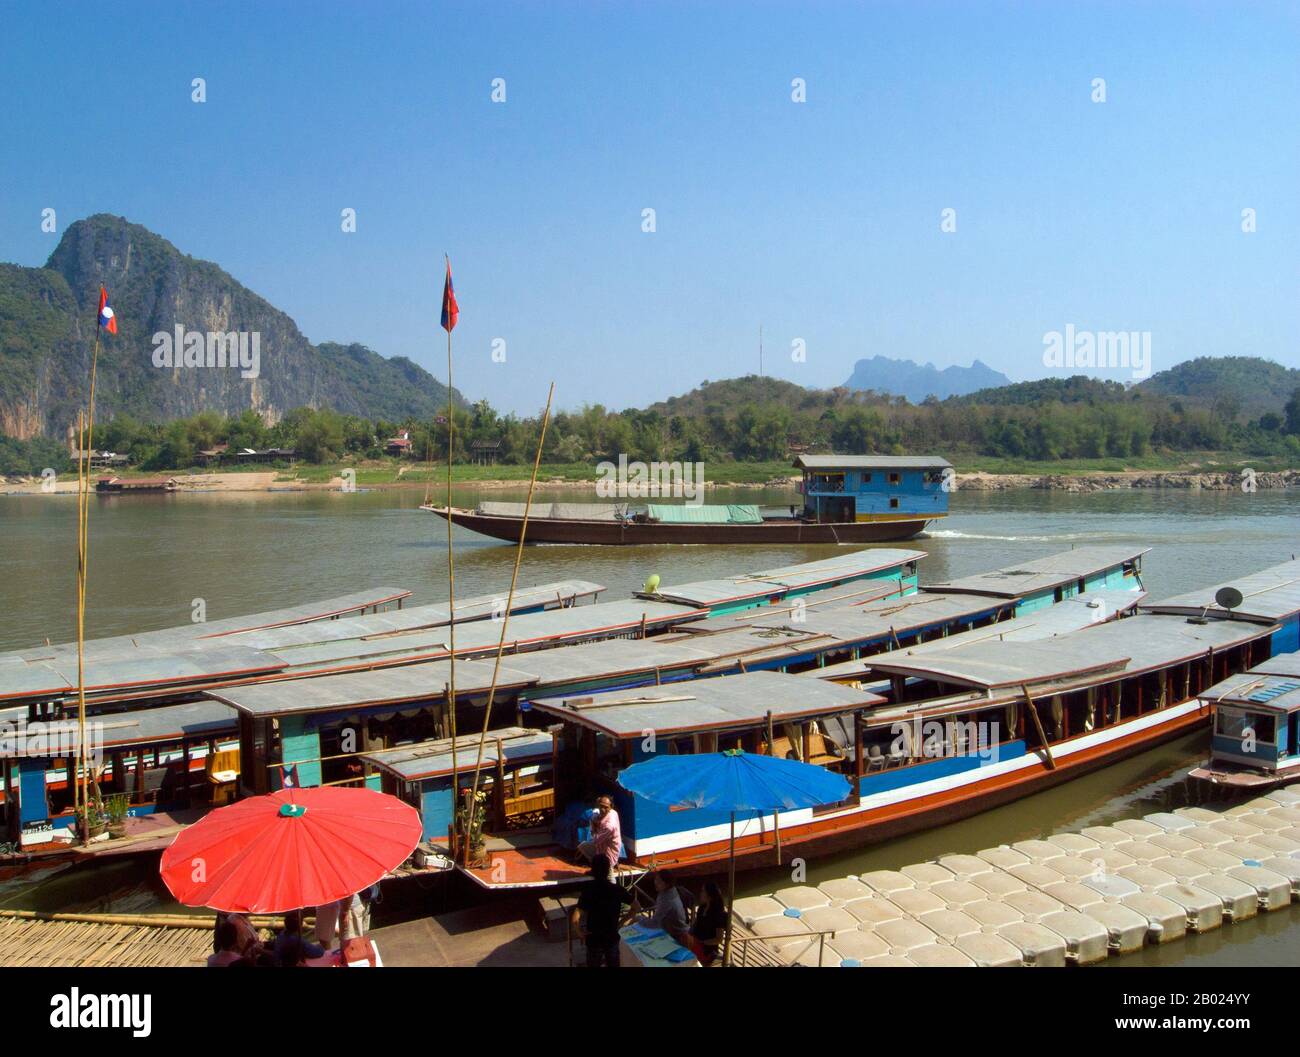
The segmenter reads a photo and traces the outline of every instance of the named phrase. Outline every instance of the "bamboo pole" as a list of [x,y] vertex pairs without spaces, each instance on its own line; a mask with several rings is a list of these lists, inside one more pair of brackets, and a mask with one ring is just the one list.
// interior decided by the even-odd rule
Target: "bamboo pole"
[[1021,686],[1027,710],[1032,718],[1033,724],[1042,744],[1047,764],[1049,770],[1056,770],[1056,764],[1035,704],[1026,685]]
[[89,842],[89,780],[86,744],[85,665],[84,649],[85,641],[85,610],[89,556],[88,522],[90,479],[98,353],[100,345],[100,321],[97,315],[95,323],[95,339],[92,358],[87,412],[84,421],[84,435],[79,456],[78,548],[77,631],[78,705],[78,749],[75,759],[78,771],[74,783],[80,786],[79,793],[74,793],[74,803],[79,803],[82,813],[82,821],[78,823],[83,843]]
[[493,675],[485,708],[483,724],[478,745],[472,787],[472,793],[467,815],[469,833],[473,830],[485,743],[489,728],[504,648],[526,537],[526,533],[549,420],[555,386],[553,381],[550,387],[542,421],[524,512],[497,650],[495,656]]

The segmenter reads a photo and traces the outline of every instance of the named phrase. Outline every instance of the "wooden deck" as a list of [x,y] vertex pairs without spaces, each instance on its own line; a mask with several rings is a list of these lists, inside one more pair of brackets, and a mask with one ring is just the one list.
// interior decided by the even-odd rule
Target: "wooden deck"
[[[458,868],[483,888],[494,891],[545,888],[581,883],[590,877],[589,865],[571,853],[564,851],[547,836],[542,836],[533,831],[489,838],[486,847],[488,864],[480,867]],[[626,883],[646,873],[643,868],[620,864],[615,876]]]

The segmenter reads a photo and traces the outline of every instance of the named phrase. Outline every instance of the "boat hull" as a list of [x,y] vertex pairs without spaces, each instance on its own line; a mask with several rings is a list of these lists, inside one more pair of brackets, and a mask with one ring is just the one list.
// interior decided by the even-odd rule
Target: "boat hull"
[[[758,524],[682,524],[541,518],[528,518],[525,541],[529,543],[610,545],[621,546],[669,544],[783,545],[788,544],[855,544],[905,540],[917,536],[934,518],[909,517],[838,523],[814,523],[791,518],[767,519]],[[427,506],[421,508],[485,536],[517,543],[524,531],[523,518],[479,514],[462,509]]]
[[[1190,701],[1180,708],[1171,708],[1169,720],[1129,731],[1115,730],[1116,737],[1108,742],[1063,755],[1070,742],[1054,743],[1056,768],[1035,755],[1029,766],[1009,773],[991,775],[953,788],[919,792],[916,796],[873,807],[851,808],[805,822],[780,826],[780,849],[770,826],[758,834],[736,837],[736,869],[768,869],[795,856],[835,854],[864,848],[886,840],[957,821],[1056,786],[1145,751],[1208,724],[1209,712]],[[716,875],[728,860],[729,842],[724,839],[632,858],[634,864],[670,868],[677,874]]]

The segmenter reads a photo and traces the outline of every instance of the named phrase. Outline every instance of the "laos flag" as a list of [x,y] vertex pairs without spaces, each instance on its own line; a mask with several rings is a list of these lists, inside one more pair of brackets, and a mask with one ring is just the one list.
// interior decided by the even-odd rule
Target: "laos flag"
[[117,335],[117,324],[114,311],[109,302],[105,287],[101,286],[99,305],[98,326],[113,335]]
[[449,334],[456,324],[458,317],[458,306],[455,296],[449,260],[448,258],[447,264],[441,315],[441,325]]

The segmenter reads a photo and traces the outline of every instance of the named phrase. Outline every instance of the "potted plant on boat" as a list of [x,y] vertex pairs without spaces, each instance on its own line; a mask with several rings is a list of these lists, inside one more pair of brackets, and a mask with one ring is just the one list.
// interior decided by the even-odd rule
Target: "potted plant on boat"
[[[457,811],[457,822],[456,831],[458,847],[456,851],[463,852],[462,861],[468,866],[481,865],[485,859],[486,839],[483,830],[486,800],[486,793],[482,791],[472,794],[466,789],[465,795]],[[474,806],[472,817],[469,808],[471,797],[473,795]]]
[[95,799],[77,809],[76,818],[77,828],[82,836],[83,840],[87,842],[103,835],[107,828],[107,820],[104,815],[100,801]]
[[126,837],[126,821],[129,815],[129,797],[124,793],[110,795],[104,802],[104,813],[107,825],[107,829],[110,839]]

